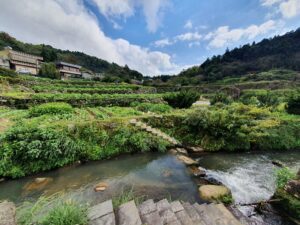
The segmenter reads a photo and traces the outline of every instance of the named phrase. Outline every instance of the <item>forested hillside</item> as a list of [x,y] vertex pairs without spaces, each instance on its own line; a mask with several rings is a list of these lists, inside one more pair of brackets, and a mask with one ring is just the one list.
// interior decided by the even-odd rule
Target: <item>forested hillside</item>
[[15,50],[44,57],[44,62],[51,62],[59,60],[80,65],[87,69],[91,70],[97,73],[104,73],[109,79],[110,77],[112,82],[116,78],[120,78],[125,81],[128,79],[136,79],[141,80],[143,76],[142,74],[134,70],[130,70],[128,66],[123,67],[118,65],[114,63],[110,63],[106,61],[93,56],[90,56],[81,52],[76,52],[57,49],[49,45],[39,44],[41,45],[35,45],[21,42],[16,39],[8,34],[4,32],[0,32],[0,51],[6,46],[10,46]]
[[240,76],[258,72],[267,71],[273,69],[287,69],[296,71],[300,71],[300,28],[295,31],[293,31],[281,36],[276,36],[270,39],[265,39],[258,43],[247,44],[241,47],[226,51],[224,55],[213,56],[212,58],[208,58],[202,65],[193,67],[184,71],[179,74],[179,77],[189,77],[198,78],[198,80],[207,81],[214,81],[223,79],[224,77],[233,76]]

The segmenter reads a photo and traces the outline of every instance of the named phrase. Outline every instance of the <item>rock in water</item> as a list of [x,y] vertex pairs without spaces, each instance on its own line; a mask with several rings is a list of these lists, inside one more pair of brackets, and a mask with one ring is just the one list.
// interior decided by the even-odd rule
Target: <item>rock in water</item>
[[49,183],[53,181],[53,179],[51,178],[43,177],[41,178],[37,178],[32,182],[26,184],[23,189],[25,189],[27,191],[40,190],[46,187]]
[[97,192],[106,190],[106,189],[108,186],[108,184],[104,182],[102,182],[98,183],[94,188],[94,191]]
[[11,202],[3,201],[5,202],[0,203],[0,225],[16,225],[15,216],[16,212],[16,208],[14,204]]
[[231,194],[230,190],[226,187],[222,185],[204,185],[199,188],[199,193],[201,198],[208,201],[213,201],[223,197],[224,196],[229,195]]
[[196,177],[204,177],[206,174],[205,169],[195,166],[191,166],[189,169],[192,174]]
[[193,159],[183,155],[180,155],[176,157],[185,164],[189,166],[193,165],[197,165],[198,163],[194,160]]

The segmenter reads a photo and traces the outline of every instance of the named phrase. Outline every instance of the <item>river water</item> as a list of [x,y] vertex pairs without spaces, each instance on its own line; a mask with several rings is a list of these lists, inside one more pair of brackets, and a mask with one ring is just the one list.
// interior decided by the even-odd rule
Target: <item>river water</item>
[[[103,201],[118,195],[122,190],[133,189],[135,195],[158,200],[163,198],[176,199],[192,202],[202,202],[198,195],[198,189],[196,183],[191,176],[186,167],[173,156],[164,154],[154,153],[149,153],[145,154],[139,154],[122,156],[118,158],[110,160],[96,162],[92,162],[81,165],[67,167],[15,180],[11,180],[0,183],[0,200],[7,199],[19,204],[25,201],[35,201],[42,195],[51,195],[60,192],[64,192],[67,196],[82,202],[93,204]],[[275,188],[275,175],[274,171],[276,167],[272,165],[271,160],[278,160],[296,171],[300,166],[300,156],[299,151],[291,151],[289,152],[235,153],[229,154],[221,153],[209,154],[198,159],[201,166],[207,169],[207,175],[220,181],[231,189],[234,198],[236,203],[251,203],[268,199],[273,195]],[[49,181],[46,185],[33,185],[36,177],[47,177]],[[106,190],[102,192],[95,192],[94,187],[100,182],[105,182],[108,186]],[[280,223],[269,223],[271,224],[286,224]]]

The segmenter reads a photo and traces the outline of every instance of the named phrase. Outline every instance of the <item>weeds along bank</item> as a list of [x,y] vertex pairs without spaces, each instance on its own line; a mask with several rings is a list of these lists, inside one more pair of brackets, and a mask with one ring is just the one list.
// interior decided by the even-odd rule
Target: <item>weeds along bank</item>
[[[85,161],[105,159],[124,153],[139,152],[144,152],[154,150],[165,151],[168,145],[168,143],[146,132],[141,131],[129,125],[127,120],[121,118],[117,118],[105,120],[89,119],[86,110],[75,110],[70,106],[63,103],[55,103],[57,107],[38,107],[28,111],[21,112],[17,111],[8,113],[16,113],[15,118],[11,117],[14,122],[13,126],[2,134],[0,148],[1,153],[0,172],[1,176],[8,177],[18,177],[63,166],[78,161]],[[100,116],[100,111],[97,116]]]

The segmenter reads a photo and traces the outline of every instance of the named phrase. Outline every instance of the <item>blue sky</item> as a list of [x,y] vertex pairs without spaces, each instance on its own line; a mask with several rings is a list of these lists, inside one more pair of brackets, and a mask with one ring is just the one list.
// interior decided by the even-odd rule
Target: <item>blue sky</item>
[[[174,74],[187,67],[198,64],[215,54],[223,54],[226,48],[231,49],[247,43],[282,34],[300,27],[300,0],[166,0],[1,0],[2,10],[0,17],[0,30],[5,31],[23,41],[34,43],[46,43],[58,48],[81,51],[121,65],[127,64],[131,68],[138,70],[145,75]],[[12,14],[17,16],[12,19]]]

